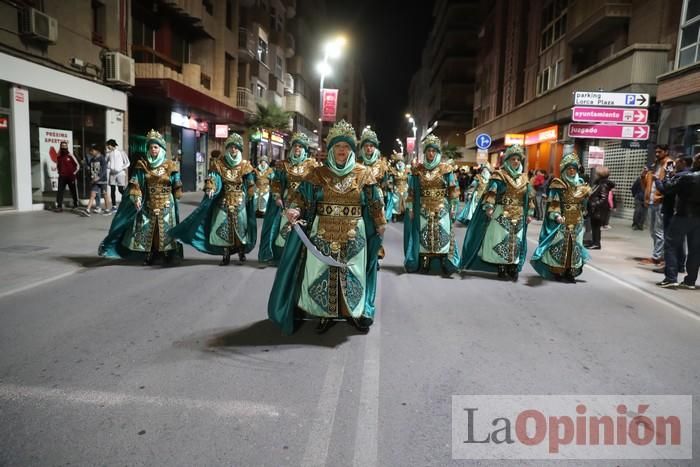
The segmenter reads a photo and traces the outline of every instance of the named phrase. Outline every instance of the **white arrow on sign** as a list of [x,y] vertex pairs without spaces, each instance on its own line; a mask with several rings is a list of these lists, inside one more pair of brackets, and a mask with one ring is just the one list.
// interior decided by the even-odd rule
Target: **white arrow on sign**
[[645,127],[643,126],[635,126],[634,133],[635,137],[641,138],[645,138],[647,133],[647,131]]

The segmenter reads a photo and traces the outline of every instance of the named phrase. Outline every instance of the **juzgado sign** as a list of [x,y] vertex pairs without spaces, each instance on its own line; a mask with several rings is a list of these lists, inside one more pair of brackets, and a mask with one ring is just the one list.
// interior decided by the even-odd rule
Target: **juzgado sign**
[[58,172],[56,164],[61,142],[66,142],[70,151],[72,152],[73,139],[71,130],[44,128],[39,127],[39,134],[40,168],[38,176],[39,178],[38,185],[42,191],[56,191],[58,188]]
[[456,459],[692,459],[692,395],[572,395],[550,396],[501,395],[497,396],[479,395],[469,396],[452,396],[452,456]]

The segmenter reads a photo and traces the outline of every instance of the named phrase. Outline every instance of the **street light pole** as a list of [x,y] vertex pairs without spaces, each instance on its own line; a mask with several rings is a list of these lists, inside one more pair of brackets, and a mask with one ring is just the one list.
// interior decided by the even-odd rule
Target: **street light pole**
[[320,73],[319,94],[319,116],[318,135],[319,141],[318,148],[319,148],[318,152],[321,153],[323,146],[323,140],[322,136],[323,132],[323,93],[325,77],[330,74],[331,68],[330,70],[329,58],[338,58],[341,52],[341,47],[343,47],[345,43],[345,37],[340,36],[332,41],[325,44],[324,49],[324,56],[323,61],[318,64],[317,68]]

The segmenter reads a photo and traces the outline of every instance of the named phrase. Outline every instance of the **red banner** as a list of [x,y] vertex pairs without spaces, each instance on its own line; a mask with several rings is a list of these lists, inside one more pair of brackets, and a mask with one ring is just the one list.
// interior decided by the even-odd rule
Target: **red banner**
[[407,142],[406,147],[406,153],[411,155],[414,151],[415,147],[415,137],[407,137],[406,142]]
[[322,121],[335,122],[336,118],[337,105],[338,101],[338,89],[322,89]]

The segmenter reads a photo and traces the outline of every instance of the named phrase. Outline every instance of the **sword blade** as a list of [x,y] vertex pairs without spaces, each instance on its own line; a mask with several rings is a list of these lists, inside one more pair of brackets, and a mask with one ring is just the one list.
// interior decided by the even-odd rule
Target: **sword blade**
[[299,237],[302,241],[305,247],[320,261],[329,266],[345,269],[347,268],[347,264],[340,262],[329,256],[324,255],[321,251],[319,251],[313,243],[312,243],[298,223],[294,223],[293,227]]

